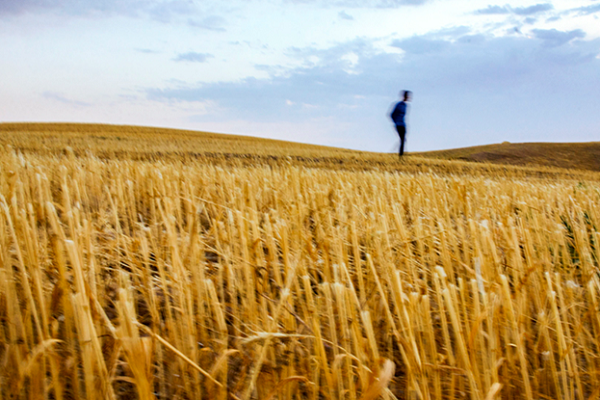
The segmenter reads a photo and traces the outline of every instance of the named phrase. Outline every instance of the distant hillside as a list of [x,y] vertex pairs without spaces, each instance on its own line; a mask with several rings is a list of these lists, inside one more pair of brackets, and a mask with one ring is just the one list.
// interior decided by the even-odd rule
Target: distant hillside
[[0,145],[9,145],[22,150],[34,151],[43,148],[47,150],[61,150],[68,146],[74,149],[92,149],[99,154],[106,152],[118,153],[123,152],[142,154],[152,153],[156,154],[189,153],[199,154],[214,153],[247,154],[266,154],[276,156],[311,156],[316,153],[326,156],[345,156],[361,153],[351,150],[272,139],[266,139],[247,136],[154,127],[79,123],[0,123]]
[[424,171],[446,173],[470,173],[497,176],[502,174],[530,176],[557,176],[578,178],[584,175],[597,176],[600,169],[600,142],[588,143],[530,143],[512,144],[508,143],[449,150],[408,154],[400,160],[395,153],[376,153],[245,136],[151,127],[71,123],[0,123],[0,151],[6,150],[8,146],[21,152],[40,154],[64,154],[68,149],[78,156],[85,156],[90,153],[103,159],[129,159],[157,161],[181,161],[217,164],[221,165],[230,164],[247,166],[292,164],[327,169],[398,171],[411,172]]
[[423,157],[450,160],[455,160],[524,166],[540,166],[600,171],[600,142],[574,143],[513,143],[503,142],[505,143],[437,151],[412,153]]

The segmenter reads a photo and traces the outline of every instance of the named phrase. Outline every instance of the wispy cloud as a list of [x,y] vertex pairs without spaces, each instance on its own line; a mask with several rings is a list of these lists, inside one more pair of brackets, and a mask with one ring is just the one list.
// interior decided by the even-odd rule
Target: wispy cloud
[[588,15],[600,12],[600,4],[594,4],[592,5],[591,5],[579,7],[569,10],[569,12],[573,12],[578,14],[581,15]]
[[138,51],[137,52],[145,54],[158,54],[162,52],[156,50],[145,48],[138,48],[134,50]]
[[537,4],[532,6],[526,7],[517,7],[512,9],[512,13],[519,15],[528,16],[532,15],[546,12],[554,9],[553,5],[549,3],[542,4]]
[[205,62],[209,59],[214,57],[213,55],[208,53],[188,52],[189,53],[184,53],[178,54],[174,59],[173,57],[173,61],[182,62],[192,62],[203,63]]
[[540,29],[534,29],[531,31],[535,36],[535,37],[543,41],[545,46],[552,47],[560,46],[578,38],[583,38],[586,36],[585,32],[580,29],[568,31],[559,31],[555,29],[546,30]]
[[475,41],[483,40],[483,36],[479,34],[472,34],[471,28],[464,26],[454,26],[456,27],[447,28],[421,35],[416,35],[406,38],[393,40],[390,45],[401,49],[408,53],[419,54],[437,53],[451,48],[452,41],[457,40],[469,43]]
[[497,15],[510,14],[511,12],[508,6],[488,5],[488,7],[474,11],[474,14],[481,15]]
[[354,17],[346,12],[347,11],[341,11],[338,13],[338,17],[341,19],[346,20],[350,20],[348,21],[354,20]]
[[79,107],[89,107],[93,105],[91,103],[70,99],[66,97],[63,94],[55,92],[47,91],[42,93],[42,96],[47,99],[53,100],[58,102],[72,106]]
[[314,3],[319,4],[325,7],[331,7],[364,8],[396,8],[404,6],[415,6],[424,4],[433,1],[431,0],[283,0],[283,2],[305,4]]
[[[197,2],[189,0],[0,0],[0,16],[30,14],[51,13],[64,16],[77,17],[108,17],[117,15],[138,18],[143,17],[165,23],[176,23],[188,21],[188,25],[199,28],[220,31],[224,30],[225,21],[223,17],[214,14],[216,6],[201,2]],[[212,10],[208,14],[206,10]]]
[[222,17],[214,15],[210,16],[200,19],[188,19],[188,25],[194,28],[196,28],[214,31],[222,32],[226,31],[225,26],[226,20]]
[[122,15],[135,16],[144,13],[151,12],[162,3],[157,0],[133,0],[129,1],[111,0],[103,0],[99,1],[95,0],[2,0],[0,3],[0,15],[7,14],[41,13],[46,12],[53,12],[58,14],[71,15]]
[[501,15],[512,14],[522,16],[529,16],[546,12],[554,9],[553,5],[549,3],[542,3],[526,7],[516,7],[514,8],[508,5],[502,6],[494,5],[490,5],[485,8],[476,10],[473,14],[482,15]]
[[[179,21],[183,18],[187,18],[190,26],[219,31],[224,30],[222,17],[214,14],[214,9],[223,9],[223,5],[216,6],[210,2],[187,0],[0,0],[0,17],[6,15],[16,15],[30,13],[52,13],[73,16],[100,16],[123,15],[133,17],[140,17],[145,16],[164,23]],[[424,4],[435,0],[277,0],[282,3],[313,4],[328,8],[334,7],[347,8],[396,8],[404,6],[416,6]]]
[[391,46],[399,48],[407,52],[415,54],[423,54],[440,52],[450,47],[451,43],[442,39],[433,39],[421,36],[414,36],[409,38],[392,41]]

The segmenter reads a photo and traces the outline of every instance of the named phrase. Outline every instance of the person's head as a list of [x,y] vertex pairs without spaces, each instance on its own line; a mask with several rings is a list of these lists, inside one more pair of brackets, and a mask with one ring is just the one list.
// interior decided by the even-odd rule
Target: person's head
[[403,101],[410,101],[412,97],[412,92],[407,90],[405,90],[401,92],[401,96],[403,99]]

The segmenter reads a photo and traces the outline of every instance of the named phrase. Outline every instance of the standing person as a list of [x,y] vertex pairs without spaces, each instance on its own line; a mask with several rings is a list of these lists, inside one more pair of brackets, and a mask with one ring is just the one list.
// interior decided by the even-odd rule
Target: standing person
[[408,102],[410,102],[412,94],[410,91],[406,90],[401,92],[403,100],[397,103],[393,110],[391,114],[391,118],[395,124],[400,140],[399,156],[402,157],[404,153],[404,146],[407,132],[406,128],[405,117],[407,113],[408,109]]

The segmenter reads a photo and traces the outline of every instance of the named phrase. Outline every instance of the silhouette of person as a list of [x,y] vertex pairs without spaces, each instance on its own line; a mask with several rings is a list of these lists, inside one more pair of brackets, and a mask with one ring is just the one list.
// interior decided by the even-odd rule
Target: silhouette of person
[[402,157],[404,153],[404,148],[406,137],[407,132],[405,119],[408,109],[408,102],[410,102],[412,96],[412,92],[405,90],[401,92],[403,100],[397,103],[394,108],[390,116],[394,123],[396,127],[397,132],[400,138],[399,156]]

